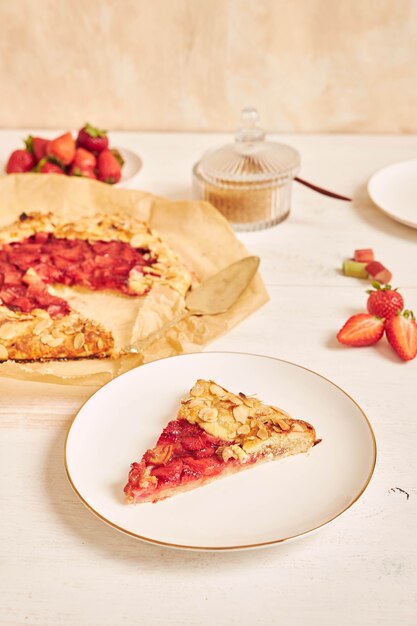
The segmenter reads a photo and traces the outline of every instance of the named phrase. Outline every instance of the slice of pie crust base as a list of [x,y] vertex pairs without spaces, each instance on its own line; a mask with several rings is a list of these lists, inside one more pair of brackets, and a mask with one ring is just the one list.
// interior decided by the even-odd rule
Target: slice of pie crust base
[[0,305],[0,362],[10,359],[18,361],[40,361],[61,359],[100,358],[110,357],[113,353],[114,341],[111,333],[100,324],[73,311],[63,317],[54,319],[44,309],[35,309],[28,313],[13,311]]
[[155,447],[147,451],[140,462],[131,464],[128,482],[124,489],[128,503],[155,502],[204,485],[218,479],[275,459],[307,452],[317,443],[314,427],[305,421],[293,419],[284,411],[276,407],[267,405],[253,397],[249,397],[242,393],[234,394],[212,381],[199,379],[182,402],[176,418],[168,423],[159,438]]

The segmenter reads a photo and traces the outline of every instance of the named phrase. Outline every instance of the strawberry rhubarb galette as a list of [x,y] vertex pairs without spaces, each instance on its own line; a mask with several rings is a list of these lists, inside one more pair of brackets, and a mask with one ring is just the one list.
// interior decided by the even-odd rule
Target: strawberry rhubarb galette
[[227,476],[267,461],[306,452],[317,443],[315,429],[307,422],[294,419],[277,407],[266,405],[256,398],[232,393],[210,380],[197,380],[187,397],[182,401],[176,418],[165,427],[155,446],[144,454],[141,461],[131,465],[128,481],[124,489],[128,503],[155,502],[206,484],[218,478]]
[[109,291],[132,297],[145,296],[156,284],[165,284],[183,296],[190,286],[191,276],[172,250],[143,222],[122,214],[99,214],[70,221],[49,213],[22,213],[16,222],[0,229],[0,360],[26,360],[71,359],[91,357],[98,358],[115,356],[114,339],[111,332],[93,319],[88,319],[72,308],[54,287],[62,285],[83,291],[88,299],[88,291]]

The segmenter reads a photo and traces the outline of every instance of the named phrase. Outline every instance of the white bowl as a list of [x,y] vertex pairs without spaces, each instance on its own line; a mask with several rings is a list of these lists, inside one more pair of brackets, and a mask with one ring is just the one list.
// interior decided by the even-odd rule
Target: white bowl
[[124,161],[124,164],[122,170],[122,176],[120,182],[115,185],[121,187],[126,185],[126,183],[131,182],[138,174],[142,168],[143,164],[141,159],[137,153],[129,149],[121,147],[115,147],[120,153]]

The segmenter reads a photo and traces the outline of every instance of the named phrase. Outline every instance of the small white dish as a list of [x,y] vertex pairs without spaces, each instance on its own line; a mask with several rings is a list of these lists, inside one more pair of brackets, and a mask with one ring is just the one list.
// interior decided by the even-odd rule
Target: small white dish
[[395,220],[413,228],[417,228],[417,159],[413,159],[392,164],[376,172],[370,179],[368,183],[368,192],[372,200],[382,211]]
[[[115,147],[120,153],[124,161],[120,182],[112,186],[119,187],[128,186],[141,170],[143,166],[142,160],[137,153],[127,148],[121,147]],[[7,159],[0,161],[0,173],[5,175],[5,169],[7,164],[8,156]]]
[[[269,357],[248,354],[214,352],[183,355],[152,362],[126,373],[107,384],[92,396],[81,409],[69,429],[65,446],[65,465],[70,482],[83,503],[101,519],[114,528],[134,537],[159,545],[185,549],[218,551],[237,550],[273,545],[303,536],[327,524],[349,508],[361,495],[370,481],[376,461],[376,441],[371,427],[361,408],[337,385],[304,367]],[[214,380],[235,392],[255,393],[264,401],[281,407],[295,417],[311,422],[322,441],[308,453],[271,462],[155,504],[126,505],[123,492],[131,462],[139,460],[146,449],[153,446],[166,423],[175,417],[180,400],[199,377]]]
[[141,159],[137,153],[129,149],[121,147],[117,147],[117,149],[120,153],[124,161],[122,172],[121,180],[115,185],[120,187],[131,181],[135,178],[142,168],[143,164]]

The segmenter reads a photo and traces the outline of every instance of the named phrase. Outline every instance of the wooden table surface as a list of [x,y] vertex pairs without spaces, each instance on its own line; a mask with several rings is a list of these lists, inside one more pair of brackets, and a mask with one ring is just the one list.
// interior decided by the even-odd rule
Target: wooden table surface
[[[94,392],[94,388],[69,387],[0,379],[0,451],[1,501],[0,624],[7,626],[34,624],[41,626],[202,625],[226,625],[281,624],[287,626],[316,626],[388,625],[415,626],[417,619],[416,477],[417,473],[417,361],[402,363],[383,341],[376,348],[348,349],[338,345],[333,336],[348,316],[365,308],[367,282],[341,276],[341,261],[359,247],[373,247],[378,257],[393,271],[395,285],[401,287],[407,306],[417,311],[417,231],[390,220],[368,200],[365,182],[375,170],[393,161],[416,157],[417,136],[305,136],[282,137],[302,152],[302,177],[355,198],[352,204],[329,199],[296,185],[290,219],[268,230],[239,235],[251,253],[261,256],[261,271],[272,300],[267,305],[211,347],[218,350],[251,352],[279,357],[308,367],[333,380],[355,398],[370,418],[378,442],[378,460],[374,477],[361,499],[341,517],[318,533],[297,542],[263,550],[237,553],[191,553],[158,548],[120,534],[98,520],[82,505],[68,483],[63,464],[63,444],[68,425],[82,403]],[[145,165],[134,186],[173,198],[190,197],[190,174],[192,165],[206,148],[225,142],[221,135],[115,133],[113,143],[138,150]],[[2,156],[17,146],[25,132],[4,131],[0,133]]]

